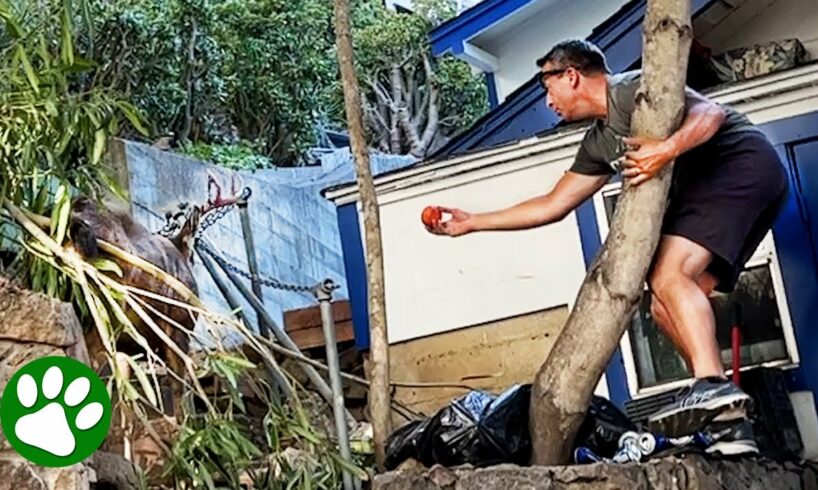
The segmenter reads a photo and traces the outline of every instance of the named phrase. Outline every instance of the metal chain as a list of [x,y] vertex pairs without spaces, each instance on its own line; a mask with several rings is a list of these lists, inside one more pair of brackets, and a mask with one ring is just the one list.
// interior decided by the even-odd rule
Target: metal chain
[[[229,270],[234,273],[252,281],[254,277],[250,273],[241,269],[229,262],[211,247],[202,241],[196,241],[196,247],[204,251],[217,262],[221,266]],[[316,286],[308,286],[291,284],[285,283],[276,279],[261,277],[260,276],[255,279],[262,285],[276,289],[294,292],[312,292]],[[339,285],[334,285],[333,289],[337,289]]]
[[231,204],[222,206],[206,214],[199,224],[199,226],[194,236],[197,239],[201,238],[204,231],[228,214],[235,206],[235,204]]
[[[221,266],[240,276],[252,281],[254,277],[250,273],[239,268],[235,265],[231,263],[218,252],[201,240],[204,231],[208,228],[212,226],[235,208],[235,204],[225,205],[210,212],[201,220],[198,228],[194,235],[195,241],[195,247],[204,251],[216,261]],[[316,286],[310,286],[291,284],[280,281],[276,279],[258,276],[257,279],[259,283],[270,288],[293,292],[304,293],[312,293]],[[139,203],[135,203],[141,208],[158,218],[165,219],[148,207]],[[332,290],[339,289],[340,285],[333,283],[324,285]]]

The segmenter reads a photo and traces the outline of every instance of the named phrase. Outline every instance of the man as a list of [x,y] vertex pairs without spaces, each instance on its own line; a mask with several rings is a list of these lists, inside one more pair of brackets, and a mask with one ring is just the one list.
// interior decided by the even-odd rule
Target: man
[[726,378],[715,333],[714,313],[707,297],[715,290],[731,292],[743,267],[773,223],[786,196],[787,180],[783,167],[766,137],[742,115],[687,88],[684,120],[678,130],[664,141],[628,137],[640,73],[636,71],[610,75],[603,53],[591,43],[580,40],[562,41],[537,62],[548,106],[566,121],[594,120],[580,146],[574,164],[546,194],[494,212],[472,214],[458,209],[442,208],[452,219],[434,224],[428,231],[441,235],[458,236],[477,231],[527,229],[559,221],[595,193],[621,168],[623,177],[636,186],[655,176],[663,167],[675,159],[673,182],[660,240],[647,281],[652,294],[652,317],[682,355],[696,380],[678,395],[676,402],[648,419],[651,429],[674,437],[721,426],[721,452],[739,453],[756,450],[745,414],[750,398]]

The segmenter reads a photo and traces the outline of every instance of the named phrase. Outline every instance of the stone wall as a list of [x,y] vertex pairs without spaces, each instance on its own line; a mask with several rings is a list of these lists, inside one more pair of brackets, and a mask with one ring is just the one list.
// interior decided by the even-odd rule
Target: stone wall
[[[19,367],[34,359],[47,356],[70,356],[87,363],[88,359],[81,327],[71,305],[16,287],[4,278],[0,276],[0,396],[4,392],[7,382]],[[86,465],[80,464],[65,468],[45,468],[30,463],[18,455],[10,446],[0,430],[0,490],[89,490],[90,481],[94,479],[94,472]]]
[[545,467],[522,467],[506,465],[477,469],[468,467],[452,469],[437,466],[431,469],[406,465],[403,469],[377,476],[374,481],[373,490],[436,490],[440,489],[461,490],[473,489],[490,490],[524,489],[531,490],[750,490],[817,490],[816,467],[787,463],[781,464],[767,460],[750,458],[738,460],[710,460],[698,455],[689,454],[681,457],[670,457],[639,464],[615,465],[603,464]]

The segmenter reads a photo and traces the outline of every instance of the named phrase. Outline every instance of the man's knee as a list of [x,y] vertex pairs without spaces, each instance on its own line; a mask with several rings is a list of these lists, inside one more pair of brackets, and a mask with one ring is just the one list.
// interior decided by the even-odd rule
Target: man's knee
[[697,284],[702,290],[707,297],[711,296],[719,282],[718,278],[717,278],[711,273],[705,270],[699,277],[696,282]]
[[651,271],[647,279],[648,285],[655,299],[661,300],[662,298],[666,298],[668,293],[682,276],[682,272],[662,267],[658,267]]
[[669,318],[669,314],[664,306],[655,294],[652,294],[651,301],[650,309],[651,315],[657,323],[661,325],[665,324]]

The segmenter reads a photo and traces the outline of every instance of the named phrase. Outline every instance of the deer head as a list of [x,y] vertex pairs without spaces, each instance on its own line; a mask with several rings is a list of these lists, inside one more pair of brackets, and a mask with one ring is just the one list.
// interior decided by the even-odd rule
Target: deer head
[[217,182],[213,175],[208,173],[208,199],[206,203],[200,206],[184,202],[178,203],[176,211],[167,211],[165,217],[166,223],[159,233],[169,239],[174,245],[188,260],[192,259],[193,247],[199,225],[203,218],[210,213],[222,208],[229,207],[249,198],[251,192],[249,188],[245,187],[239,192],[239,179],[234,175],[231,179],[231,187],[229,196],[222,196],[222,188]]

